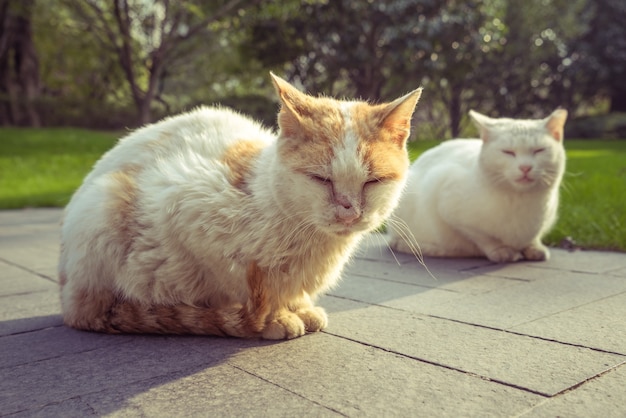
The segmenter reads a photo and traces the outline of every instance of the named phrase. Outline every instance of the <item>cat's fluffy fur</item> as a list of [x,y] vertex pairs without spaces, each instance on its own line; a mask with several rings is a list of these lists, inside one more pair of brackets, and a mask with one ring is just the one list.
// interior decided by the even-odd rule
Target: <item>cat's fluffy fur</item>
[[396,206],[404,184],[409,163],[405,145],[410,129],[411,115],[421,93],[419,89],[390,103],[379,105],[306,96],[280,78],[271,75],[281,102],[278,136],[248,118],[227,109],[203,107],[137,130],[122,140],[98,162],[66,207],[63,221],[59,270],[63,316],[67,325],[81,329],[105,332],[188,333],[278,339],[295,337],[324,328],[328,319],[323,309],[312,304],[317,295],[335,284],[343,267],[363,235],[379,226]]
[[541,242],[541,238],[555,222],[559,198],[559,186],[565,169],[565,154],[563,144],[563,130],[567,115],[566,110],[558,109],[544,120],[493,119],[471,110],[470,115],[480,131],[481,139],[459,139],[447,141],[421,155],[411,166],[405,194],[390,221],[389,243],[392,248],[404,252],[418,252],[416,241],[423,255],[446,257],[485,256],[495,262],[510,262],[520,260],[546,260],[550,252]]

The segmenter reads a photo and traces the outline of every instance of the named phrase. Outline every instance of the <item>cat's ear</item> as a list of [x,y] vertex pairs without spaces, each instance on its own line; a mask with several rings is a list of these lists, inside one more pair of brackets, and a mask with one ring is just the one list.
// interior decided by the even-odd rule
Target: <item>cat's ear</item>
[[483,141],[487,141],[489,138],[489,128],[492,123],[493,119],[489,117],[477,112],[473,110],[469,110],[469,115],[472,120],[474,124],[479,130],[480,137]]
[[564,134],[564,127],[568,114],[568,112],[564,109],[556,109],[550,116],[545,119],[545,126],[548,132],[553,138],[559,142],[563,140]]
[[298,90],[286,81],[270,72],[277,94],[281,102],[281,109],[278,118],[278,123],[283,133],[288,135],[300,131],[301,122],[301,118],[307,114],[309,109],[308,100],[308,96]]
[[381,110],[380,118],[382,128],[391,134],[391,141],[403,147],[410,133],[412,115],[418,102],[422,92],[422,88],[419,88],[383,106]]

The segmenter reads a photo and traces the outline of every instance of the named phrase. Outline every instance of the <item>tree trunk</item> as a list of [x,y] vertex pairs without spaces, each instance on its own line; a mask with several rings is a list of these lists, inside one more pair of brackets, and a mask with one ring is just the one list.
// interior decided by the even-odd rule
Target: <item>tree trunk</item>
[[36,101],[39,96],[39,68],[37,56],[32,37],[31,17],[34,9],[34,0],[0,0],[0,123],[7,125],[24,124],[37,127],[41,125],[39,114],[36,107]]
[[611,97],[610,112],[626,112],[626,87],[624,87],[622,81],[622,86],[618,86],[618,84],[612,85]]

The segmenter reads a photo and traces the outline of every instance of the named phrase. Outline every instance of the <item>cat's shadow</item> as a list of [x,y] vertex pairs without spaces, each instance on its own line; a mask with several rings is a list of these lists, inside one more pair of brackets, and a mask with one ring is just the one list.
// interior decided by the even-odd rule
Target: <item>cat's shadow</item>
[[93,408],[100,416],[112,413],[130,405],[150,401],[140,395],[175,381],[187,380],[191,386],[196,380],[206,382],[205,392],[210,393],[212,389],[228,383],[228,378],[232,379],[233,370],[227,361],[242,351],[279,343],[265,340],[194,336],[127,335],[112,335],[81,331],[64,326],[59,315],[51,315],[0,322],[2,353],[0,367],[5,375],[1,386],[15,397],[7,403],[23,409],[41,405],[41,410],[28,409],[29,413],[37,412],[44,415],[59,416],[75,408]]

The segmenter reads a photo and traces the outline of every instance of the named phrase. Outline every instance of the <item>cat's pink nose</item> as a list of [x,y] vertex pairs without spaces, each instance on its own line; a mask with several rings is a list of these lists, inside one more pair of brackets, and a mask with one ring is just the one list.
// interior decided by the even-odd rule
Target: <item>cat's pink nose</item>
[[342,194],[338,194],[335,196],[336,210],[336,217],[338,221],[348,226],[354,223],[361,215],[361,211],[359,207],[353,203],[351,199],[347,196]]
[[519,168],[524,174],[528,174],[531,171],[532,167],[533,166],[527,165],[520,165]]
[[360,210],[354,207],[348,208],[338,207],[336,214],[337,221],[338,221],[347,226],[351,225],[360,218]]

